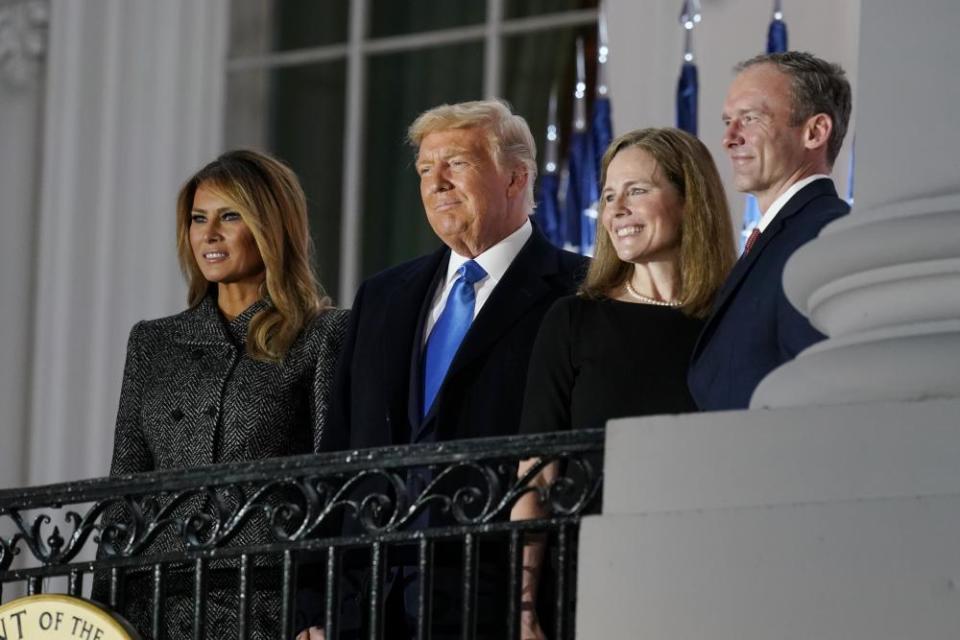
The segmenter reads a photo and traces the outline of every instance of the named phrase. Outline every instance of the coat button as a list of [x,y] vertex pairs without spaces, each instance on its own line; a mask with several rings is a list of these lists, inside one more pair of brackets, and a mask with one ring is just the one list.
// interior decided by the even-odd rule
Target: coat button
[[206,414],[211,418],[216,416],[217,410],[216,406],[210,405],[206,410]]
[[171,411],[170,417],[175,421],[180,421],[184,416],[184,412],[178,408]]

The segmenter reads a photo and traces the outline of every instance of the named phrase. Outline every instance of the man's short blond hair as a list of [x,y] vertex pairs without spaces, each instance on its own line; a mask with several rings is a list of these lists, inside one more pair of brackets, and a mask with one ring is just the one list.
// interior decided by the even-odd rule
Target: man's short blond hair
[[537,174],[536,145],[528,124],[522,116],[513,113],[507,102],[499,100],[474,101],[440,105],[421,113],[408,129],[408,141],[417,150],[424,137],[432,133],[454,129],[481,128],[486,131],[489,148],[499,167],[512,169],[521,166],[528,176],[524,198],[524,209],[529,215],[534,209],[534,186]]

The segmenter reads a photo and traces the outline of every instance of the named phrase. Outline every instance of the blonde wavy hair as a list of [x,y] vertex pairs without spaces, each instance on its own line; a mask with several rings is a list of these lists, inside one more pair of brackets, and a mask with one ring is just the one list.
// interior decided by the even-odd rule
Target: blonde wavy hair
[[[714,296],[728,274],[736,258],[733,230],[726,197],[717,169],[707,148],[694,136],[675,128],[647,128],[629,132],[615,139],[608,147],[602,159],[600,185],[605,185],[609,164],[620,151],[634,147],[640,148],[654,158],[662,174],[676,189],[683,199],[679,267],[681,282],[679,297],[683,302],[681,309],[686,315],[703,318],[709,314]],[[601,229],[597,234],[595,255],[580,290],[581,295],[591,298],[604,298],[623,285],[632,273],[633,264],[620,260],[607,233]],[[601,199],[600,219],[603,213],[603,203]]]
[[531,213],[534,208],[534,184],[537,176],[536,145],[528,124],[522,116],[513,113],[507,101],[498,100],[471,101],[453,104],[442,104],[421,113],[408,129],[408,140],[416,153],[423,138],[432,133],[456,129],[481,128],[486,132],[488,147],[501,170],[522,167],[528,176],[523,205],[526,213]]
[[233,150],[225,153],[201,169],[183,185],[177,199],[177,241],[179,262],[188,284],[188,305],[194,307],[207,295],[211,285],[204,277],[197,263],[190,243],[189,234],[195,192],[203,185],[232,204],[251,232],[265,265],[265,280],[261,287],[261,296],[268,296],[271,303],[250,320],[246,350],[256,360],[276,362],[282,359],[306,325],[330,305],[314,274],[311,264],[312,242],[308,228],[306,199],[296,174],[281,161],[266,154],[250,150]]

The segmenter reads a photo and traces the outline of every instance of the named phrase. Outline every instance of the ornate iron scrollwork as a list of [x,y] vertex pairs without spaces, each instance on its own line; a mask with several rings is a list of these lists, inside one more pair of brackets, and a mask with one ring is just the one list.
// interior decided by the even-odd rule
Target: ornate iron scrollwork
[[[100,558],[148,556],[157,551],[154,543],[163,538],[163,551],[204,552],[228,546],[248,527],[256,527],[258,543],[292,544],[342,533],[343,523],[352,521],[354,534],[366,539],[407,532],[412,536],[425,526],[466,528],[508,521],[511,508],[524,495],[534,491],[552,517],[575,517],[585,512],[597,496],[601,487],[600,455],[603,441],[598,433],[593,440],[564,449],[554,442],[549,453],[530,452],[530,443],[550,440],[521,437],[458,445],[464,450],[444,456],[443,447],[409,447],[384,461],[372,456],[368,462],[356,462],[356,453],[339,456],[340,469],[328,470],[333,456],[313,463],[309,457],[293,468],[282,460],[257,463],[254,473],[239,464],[187,472],[181,485],[195,477],[195,484],[171,488],[164,472],[99,482],[101,499],[91,500],[84,490],[70,491],[72,505],[91,504],[85,511],[62,511],[63,495],[52,495],[48,503],[37,498],[24,507],[24,494],[18,494],[19,505],[5,504],[0,496],[0,523],[11,522],[16,533],[5,539],[0,535],[0,571],[6,571],[23,547],[43,567],[68,565],[91,538],[99,545]],[[533,481],[550,464],[558,473],[547,487]],[[537,458],[537,462],[519,478],[516,471],[520,458]],[[55,515],[64,518],[66,530],[53,524]]]

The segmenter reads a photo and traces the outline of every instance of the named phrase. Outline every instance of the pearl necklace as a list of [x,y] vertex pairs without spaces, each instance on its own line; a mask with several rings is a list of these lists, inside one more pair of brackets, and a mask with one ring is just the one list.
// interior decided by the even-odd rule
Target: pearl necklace
[[635,298],[645,303],[659,306],[670,307],[678,307],[682,305],[683,301],[667,301],[657,300],[638,293],[633,287],[629,279],[624,283],[629,294]]

